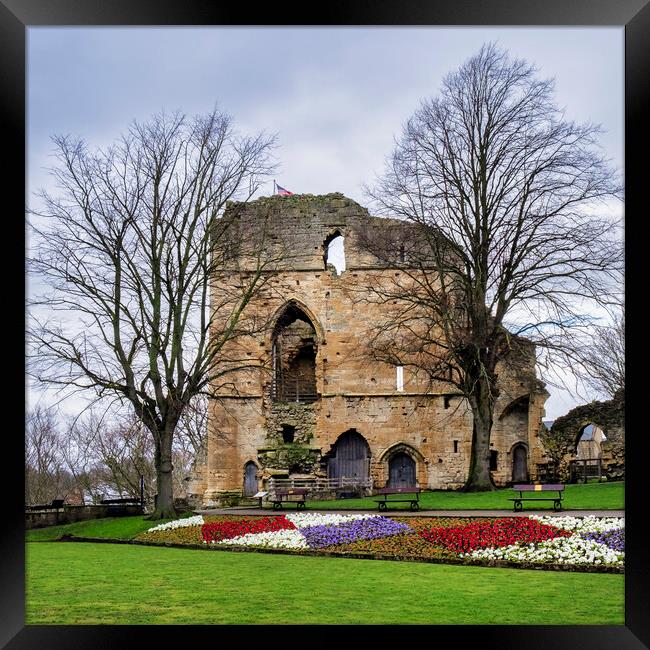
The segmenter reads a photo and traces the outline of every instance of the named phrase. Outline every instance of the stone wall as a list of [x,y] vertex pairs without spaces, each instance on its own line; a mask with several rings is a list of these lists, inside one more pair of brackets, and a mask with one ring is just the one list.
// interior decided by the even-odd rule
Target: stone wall
[[625,475],[624,392],[620,391],[612,400],[602,402],[596,401],[575,408],[553,422],[552,429],[542,434],[543,443],[551,460],[557,464],[561,479],[567,480],[569,476],[569,462],[577,458],[577,445],[584,428],[589,424],[596,424],[604,433],[607,438],[600,443],[604,475],[610,480],[623,480]]
[[130,516],[143,514],[142,508],[137,505],[123,505],[119,506],[101,505],[82,505],[76,506],[70,505],[66,505],[62,508],[57,510],[48,510],[29,512],[25,512],[26,529],[40,528],[50,526],[68,524],[76,522],[100,518],[123,516]]
[[[260,319],[272,315],[279,322],[288,307],[305,315],[313,326],[316,386],[319,397],[313,404],[277,404],[270,401],[272,374],[267,371],[241,373],[235,377],[236,390],[221,389],[222,399],[211,404],[205,470],[195,473],[191,481],[194,494],[203,491],[203,504],[217,503],[223,496],[241,493],[245,463],[255,462],[261,487],[269,476],[305,475],[326,476],[326,457],[341,434],[353,428],[364,437],[371,449],[370,472],[377,486],[386,484],[390,455],[403,451],[415,460],[418,483],[424,488],[453,489],[463,486],[469,469],[473,418],[466,401],[449,382],[430,383],[404,367],[404,390],[397,390],[395,366],[373,360],[366,347],[374,324],[385,317],[388,306],[364,301],[368,288],[376,283],[402,282],[400,271],[380,264],[358,244],[374,230],[387,228],[394,234],[396,251],[413,240],[413,227],[401,221],[371,217],[366,209],[338,193],[316,197],[310,195],[265,198],[237,208],[241,222],[267,216],[273,241],[292,252],[282,271],[272,278],[266,289],[249,306]],[[527,447],[531,471],[541,454],[538,435],[548,394],[535,376],[533,347],[527,346],[498,368],[500,393],[496,403],[493,448],[499,453],[494,479],[499,485],[509,482],[512,474],[511,450],[517,442]],[[272,365],[274,324],[267,331],[238,344],[237,354],[257,359],[269,369]],[[325,264],[325,247],[335,234],[343,235],[346,270],[339,274]],[[294,442],[283,442],[282,425],[295,427]]]

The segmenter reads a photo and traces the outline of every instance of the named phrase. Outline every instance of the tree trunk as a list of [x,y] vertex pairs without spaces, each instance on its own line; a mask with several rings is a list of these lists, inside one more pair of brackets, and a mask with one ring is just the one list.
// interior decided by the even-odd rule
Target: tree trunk
[[173,487],[173,475],[172,452],[173,429],[168,424],[160,433],[160,442],[156,438],[155,460],[155,464],[157,479],[157,496],[155,510],[149,518],[153,520],[159,519],[174,518],[177,516],[174,506]]
[[468,477],[462,490],[467,492],[478,491],[488,491],[496,489],[490,471],[490,436],[493,418],[493,401],[491,397],[489,381],[484,377],[476,379],[475,392],[469,399],[473,415],[473,429],[472,452]]

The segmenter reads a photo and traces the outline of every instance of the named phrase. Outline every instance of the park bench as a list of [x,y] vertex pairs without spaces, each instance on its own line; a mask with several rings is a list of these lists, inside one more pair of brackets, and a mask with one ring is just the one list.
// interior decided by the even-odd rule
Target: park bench
[[[381,512],[387,510],[388,504],[398,502],[409,502],[411,510],[415,511],[419,510],[419,499],[420,487],[397,487],[393,488],[387,487],[376,490],[375,496],[383,496],[383,499],[374,499],[378,504],[378,508]],[[407,498],[394,498],[388,499],[388,495],[409,495],[407,494],[415,495]]]
[[[562,511],[562,493],[565,488],[564,484],[517,484],[512,486],[512,489],[519,492],[519,497],[511,498],[514,503],[514,511],[517,512],[523,510],[523,501],[553,501],[553,509],[556,511]],[[526,497],[522,496],[524,492],[547,492],[549,491],[556,491],[559,495],[551,497],[538,497],[532,496]]]
[[[273,498],[269,498],[269,500],[273,505],[273,509],[282,509],[284,503],[296,503],[297,509],[304,509],[306,506],[306,496],[309,492],[309,488],[289,488],[285,489],[275,489]],[[290,497],[301,497],[297,499]]]
[[46,504],[30,505],[26,506],[26,511],[56,510],[62,508],[64,504],[64,499],[53,499],[51,504]]

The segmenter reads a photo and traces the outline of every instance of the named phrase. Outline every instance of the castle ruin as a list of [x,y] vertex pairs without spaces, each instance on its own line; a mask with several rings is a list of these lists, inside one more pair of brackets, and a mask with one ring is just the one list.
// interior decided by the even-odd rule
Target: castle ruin
[[[389,227],[409,240],[409,223],[370,216],[365,208],[338,193],[321,196],[301,195],[268,197],[244,204],[229,204],[228,210],[237,210],[240,221],[265,219],[272,242],[290,252],[282,269],[272,275],[267,289],[252,301],[249,308],[266,319],[268,326],[238,342],[240,357],[259,359],[261,369],[235,371],[228,386],[214,387],[220,399],[211,400],[205,453],[189,482],[188,497],[206,507],[265,488],[270,478],[365,478],[376,487],[418,484],[423,489],[458,489],[464,484],[469,470],[473,415],[464,397],[448,382],[431,383],[410,373],[409,368],[376,361],[368,352],[367,343],[373,326],[383,315],[382,305],[363,301],[363,289],[370,280],[376,282],[400,272],[377,262],[359,243],[369,230]],[[491,471],[497,486],[534,479],[536,465],[545,459],[539,436],[548,392],[536,377],[533,345],[521,363],[499,367],[499,388],[491,439]],[[330,259],[332,243],[342,244],[346,270],[337,270]],[[225,274],[213,291],[222,291],[229,280]],[[403,247],[396,245],[396,255],[403,255]]]

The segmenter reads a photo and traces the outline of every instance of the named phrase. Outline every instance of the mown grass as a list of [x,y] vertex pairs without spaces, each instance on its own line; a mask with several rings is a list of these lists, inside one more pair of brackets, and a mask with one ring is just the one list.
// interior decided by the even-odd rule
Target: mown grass
[[[440,491],[424,492],[420,494],[420,510],[512,510],[512,498],[515,494],[510,487],[490,492],[470,493],[451,491]],[[563,510],[603,510],[624,508],[624,482],[608,482],[604,483],[568,484],[564,492]],[[373,496],[361,499],[342,499],[321,501],[308,499],[307,509],[340,510],[378,509]],[[552,511],[552,501],[538,503],[524,502],[524,510],[548,509]],[[411,506],[407,503],[391,504],[391,509],[409,510]],[[557,492],[552,492],[543,496],[555,496]]]
[[[113,517],[83,521],[62,525],[30,530],[26,531],[26,541],[50,541],[55,540],[66,534],[81,537],[92,537],[122,539],[132,539],[140,533],[156,525],[171,520],[167,519],[156,521],[147,520],[145,516],[139,515],[137,516]],[[178,517],[191,516],[192,512]]]
[[465,624],[596,624],[619,625],[624,623],[624,576],[618,575],[487,568],[386,561],[328,558],[87,543],[29,543],[26,555],[26,624],[36,624]]

